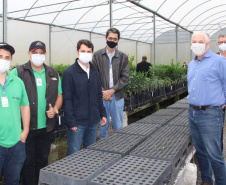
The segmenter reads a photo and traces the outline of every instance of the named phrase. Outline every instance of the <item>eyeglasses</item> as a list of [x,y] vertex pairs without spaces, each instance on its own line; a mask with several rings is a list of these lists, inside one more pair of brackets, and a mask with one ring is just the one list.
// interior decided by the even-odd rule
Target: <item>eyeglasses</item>
[[217,43],[220,44],[224,44],[222,43],[226,44],[226,41],[221,41]]
[[110,41],[114,40],[112,41],[118,41],[118,38],[116,38],[108,37],[108,40]]

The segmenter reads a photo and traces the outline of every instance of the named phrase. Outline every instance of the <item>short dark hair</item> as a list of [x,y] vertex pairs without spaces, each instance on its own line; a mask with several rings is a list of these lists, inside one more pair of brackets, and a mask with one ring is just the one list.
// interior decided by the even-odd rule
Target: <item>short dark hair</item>
[[147,60],[147,57],[146,56],[142,56],[142,60]]
[[94,46],[92,42],[86,39],[81,39],[83,40],[79,40],[77,44],[77,50],[79,51],[80,48],[82,44],[86,45],[87,47],[92,49],[92,53],[94,50]]
[[120,33],[118,29],[114,28],[111,28],[107,30],[106,35],[106,39],[108,37],[109,33],[114,33],[118,34],[118,41],[120,38]]
[[221,37],[226,37],[226,34],[220,34],[218,37],[218,39]]

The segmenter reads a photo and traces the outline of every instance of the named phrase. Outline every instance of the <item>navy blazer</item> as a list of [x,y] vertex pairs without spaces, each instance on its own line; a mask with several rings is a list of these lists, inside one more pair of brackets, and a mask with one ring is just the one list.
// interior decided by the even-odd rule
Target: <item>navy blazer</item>
[[94,68],[93,64],[89,63],[90,69],[89,80],[86,72],[82,69],[78,63],[77,58],[74,64],[73,64],[64,71],[62,78],[63,102],[63,106],[65,122],[68,128],[77,127],[75,126],[82,125],[97,124],[102,117],[106,117],[106,113],[102,98],[102,89],[99,75],[98,70]]

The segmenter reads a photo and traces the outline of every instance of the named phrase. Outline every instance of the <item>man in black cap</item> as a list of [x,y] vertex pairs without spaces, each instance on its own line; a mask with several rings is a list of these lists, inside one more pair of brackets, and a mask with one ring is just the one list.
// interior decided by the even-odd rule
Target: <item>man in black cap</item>
[[[30,113],[29,103],[25,87],[23,81],[19,78],[13,75],[8,71],[10,67],[12,60],[12,56],[15,52],[13,47],[6,43],[0,43],[0,120],[1,118],[0,125],[0,176],[3,171],[4,180],[4,184],[8,184],[12,185],[15,184],[19,184],[20,176],[21,171],[26,157],[25,150],[25,142],[29,131]],[[21,117],[23,122],[23,129],[21,129]]]
[[26,63],[19,66],[10,73],[12,73],[19,76],[24,82],[28,96],[30,104],[31,112],[30,131],[27,139],[26,146],[26,155],[27,155],[22,172],[23,185],[38,185],[39,172],[41,168],[47,166],[48,162],[48,156],[50,151],[50,147],[53,136],[53,131],[55,127],[55,120],[54,118],[62,104],[62,94],[61,81],[56,69],[55,69],[44,64],[46,53],[46,48],[44,43],[40,41],[33,41],[30,46],[28,53],[30,60]]

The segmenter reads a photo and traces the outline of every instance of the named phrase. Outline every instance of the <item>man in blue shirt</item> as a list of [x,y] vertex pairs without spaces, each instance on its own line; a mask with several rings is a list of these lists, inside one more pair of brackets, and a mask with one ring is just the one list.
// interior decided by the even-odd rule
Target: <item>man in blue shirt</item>
[[188,81],[188,101],[190,105],[189,108],[189,123],[192,140],[197,151],[197,155],[201,171],[202,185],[209,185],[213,184],[212,171],[213,170],[215,178],[215,185],[226,185],[226,172],[225,163],[221,147],[222,142],[221,139],[221,133],[223,126],[223,113],[222,108],[224,108],[226,104],[226,63],[224,58],[211,52],[209,48],[210,46],[210,40],[207,33],[201,31],[195,33],[192,35],[191,48],[196,57],[190,63],[188,67],[188,73],[187,77]]

